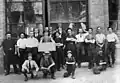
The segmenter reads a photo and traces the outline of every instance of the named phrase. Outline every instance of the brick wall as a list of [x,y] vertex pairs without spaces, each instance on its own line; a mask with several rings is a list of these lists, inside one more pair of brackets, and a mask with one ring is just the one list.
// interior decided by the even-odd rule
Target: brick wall
[[[118,11],[118,30],[120,30],[120,0],[118,1],[119,2],[119,6],[118,6],[119,11]],[[120,31],[119,31],[120,32]]]
[[89,11],[88,9],[89,13],[89,26],[93,28],[94,28],[94,33],[95,31],[97,26],[101,26],[102,27],[104,32],[106,31],[106,27],[110,26],[109,25],[108,12],[108,0],[88,0],[89,4],[88,8],[89,6]]
[[[5,7],[4,3],[4,0],[0,0],[0,45],[4,37],[5,29],[5,14],[4,9],[5,11],[4,7],[5,9],[4,5]],[[0,74],[3,73],[3,58],[2,49],[0,47]]]

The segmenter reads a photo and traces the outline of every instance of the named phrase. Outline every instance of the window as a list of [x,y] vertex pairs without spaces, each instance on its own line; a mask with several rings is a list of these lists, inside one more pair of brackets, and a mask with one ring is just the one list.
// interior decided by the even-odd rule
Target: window
[[44,21],[43,6],[43,0],[5,0],[6,10],[6,29],[7,33],[9,31],[18,35],[21,32],[26,32],[24,33],[29,34],[29,31],[35,29],[33,28],[37,28],[41,29],[42,32],[42,30],[44,25]]
[[73,22],[71,23],[76,23],[77,25],[81,23],[82,22],[86,24],[87,22],[87,6],[88,8],[87,2],[88,4],[87,0],[47,0],[49,1],[48,3],[48,7],[49,15],[48,13],[49,17],[49,25],[53,27],[53,28],[57,26],[58,23],[62,23],[64,27],[65,26],[67,28],[69,24],[69,23]]
[[118,19],[118,9],[119,11],[118,6],[119,0],[108,0],[109,6],[108,4],[109,10],[109,26],[113,28],[115,30],[117,30],[118,26],[117,27],[118,23],[117,21]]

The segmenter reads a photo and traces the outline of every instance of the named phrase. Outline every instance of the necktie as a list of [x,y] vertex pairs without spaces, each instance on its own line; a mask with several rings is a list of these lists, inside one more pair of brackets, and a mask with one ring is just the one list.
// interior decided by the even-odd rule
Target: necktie
[[80,39],[82,36],[82,34],[80,34]]
[[29,70],[31,70],[31,65],[29,60]]

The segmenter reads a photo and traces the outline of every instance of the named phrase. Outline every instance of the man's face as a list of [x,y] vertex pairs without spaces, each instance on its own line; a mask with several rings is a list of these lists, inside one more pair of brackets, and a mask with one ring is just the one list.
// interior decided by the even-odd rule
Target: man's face
[[56,37],[59,37],[59,33],[56,33]]
[[44,56],[44,57],[46,61],[49,57],[49,55],[47,54],[45,55]]
[[68,58],[71,58],[72,55],[73,54],[69,53],[67,54]]
[[79,32],[80,33],[84,32],[83,31],[80,27]]
[[23,38],[24,38],[24,34],[21,34],[20,37]]
[[32,32],[30,32],[30,37],[33,37],[34,35],[34,33]]
[[89,33],[92,33],[92,29],[89,29]]
[[108,30],[111,34],[112,32],[112,28],[109,28]]
[[52,27],[49,27],[49,31],[52,31]]
[[34,32],[37,33],[40,31],[37,29],[36,28]]
[[45,31],[44,36],[48,36],[48,32],[46,32]]
[[99,34],[100,33],[102,32],[102,31],[100,27],[97,29]]
[[45,27],[45,31],[48,31],[50,29],[47,27]]
[[68,33],[70,36],[72,33],[72,32],[69,28]]
[[7,39],[10,39],[11,38],[11,34],[7,34]]
[[28,56],[28,60],[32,60],[32,55],[30,56]]

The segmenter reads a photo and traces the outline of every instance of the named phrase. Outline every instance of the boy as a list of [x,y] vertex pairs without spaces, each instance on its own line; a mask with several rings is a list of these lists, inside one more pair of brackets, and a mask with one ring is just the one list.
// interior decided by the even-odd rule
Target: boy
[[37,76],[33,74],[37,74],[38,70],[39,72],[39,67],[38,66],[34,60],[32,60],[32,53],[28,53],[28,60],[25,60],[25,61],[22,66],[22,71],[25,77],[25,81],[29,80],[28,79],[28,78],[27,74],[31,74],[31,78],[34,78],[32,77]]
[[72,78],[75,79],[74,75],[75,71],[75,62],[76,64],[75,59],[72,55],[72,52],[71,51],[67,51],[67,56],[66,60],[67,70],[66,68],[67,72],[65,74],[64,72],[64,77],[69,77],[72,73]]
[[55,71],[55,67],[54,69],[55,63],[52,58],[50,53],[48,52],[44,52],[43,55],[42,59],[41,57],[40,65],[41,69],[43,72],[43,78],[46,78],[49,73],[51,74],[51,78],[54,79],[55,79],[55,74],[54,76]]

